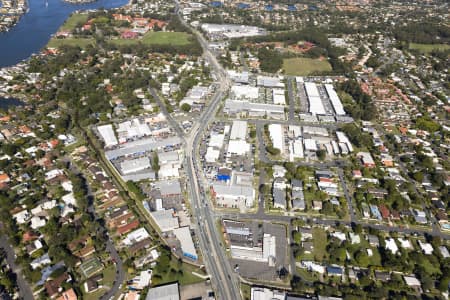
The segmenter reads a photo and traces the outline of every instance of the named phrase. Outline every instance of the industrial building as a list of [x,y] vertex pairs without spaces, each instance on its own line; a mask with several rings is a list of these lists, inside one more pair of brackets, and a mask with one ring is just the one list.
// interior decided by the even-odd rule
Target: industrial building
[[184,256],[194,260],[198,260],[198,257],[191,234],[190,229],[188,226],[184,226],[186,227],[181,227],[173,230],[174,235],[175,235],[180,242],[181,248],[182,251]]
[[126,143],[122,145],[115,149],[111,150],[105,151],[105,155],[107,159],[112,160],[117,158],[130,156],[138,154],[144,154],[153,150],[162,149],[170,147],[171,148],[179,146],[182,143],[179,137],[174,136],[163,139],[158,139],[151,137],[149,137],[134,141]]
[[286,298],[286,292],[282,291],[267,289],[269,288],[256,287],[252,287],[251,290],[251,300],[285,300]]
[[250,260],[261,262],[265,262],[272,266],[274,265],[276,258],[276,237],[270,234],[263,233],[262,228],[255,226],[257,224],[249,223],[249,224],[242,222],[228,220],[224,220],[223,222],[229,243],[232,257],[237,259]]
[[233,85],[231,88],[231,93],[234,97],[236,99],[247,99],[252,100],[258,99],[259,95],[259,88],[246,85]]
[[252,187],[248,186],[238,185],[223,183],[213,183],[211,189],[212,195],[216,202],[218,206],[237,208],[244,205],[252,208],[255,196],[255,191]]
[[118,144],[118,141],[115,135],[113,128],[111,124],[107,124],[109,125],[98,126],[97,129],[103,141],[104,141],[105,147],[109,147],[114,146]]
[[224,113],[230,115],[238,115],[252,117],[267,117],[280,120],[285,120],[285,114],[284,107],[279,105],[272,104],[258,103],[254,103],[244,100],[236,100],[226,99],[224,107]]
[[340,115],[342,116],[346,114],[344,110],[344,108],[337,94],[334,89],[334,87],[330,84],[325,84],[325,88],[334,110],[336,114],[336,115]]
[[152,288],[149,289],[147,293],[146,300],[156,300],[154,299],[163,300],[180,300],[180,294],[179,289],[177,281],[176,283],[173,283],[160,286]]
[[285,86],[283,82],[281,82],[281,78],[279,77],[272,77],[259,75],[258,77],[257,75],[257,86],[259,86],[267,88],[280,88],[284,90]]
[[178,218],[174,216],[175,213],[173,209],[163,210],[165,209],[156,211],[150,213],[153,219],[158,226],[162,232],[165,232],[173,230],[177,228],[179,228],[179,223]]
[[316,84],[311,82],[305,82],[304,85],[308,99],[309,107],[309,112],[314,115],[325,115],[326,113],[325,109],[324,107]]
[[120,165],[120,169],[122,174],[126,175],[137,172],[142,171],[146,169],[151,169],[150,159],[147,157],[142,157],[140,158],[132,159],[123,161]]
[[125,143],[127,140],[151,135],[151,131],[149,126],[145,122],[141,122],[138,118],[134,118],[134,119],[123,122],[118,124],[117,132],[120,144],[121,143]]
[[245,140],[247,135],[247,122],[245,121],[238,121],[234,120],[232,125],[230,135],[230,140]]
[[223,38],[238,38],[255,36],[266,35],[267,33],[265,29],[253,26],[242,25],[228,24],[213,24],[205,23],[201,25],[201,29],[212,39]]
[[284,139],[283,126],[280,124],[270,124],[268,127],[269,133],[273,146],[273,147],[279,149],[283,154],[284,144]]
[[286,100],[285,93],[284,89],[273,89],[272,92],[273,103],[277,105],[286,105]]

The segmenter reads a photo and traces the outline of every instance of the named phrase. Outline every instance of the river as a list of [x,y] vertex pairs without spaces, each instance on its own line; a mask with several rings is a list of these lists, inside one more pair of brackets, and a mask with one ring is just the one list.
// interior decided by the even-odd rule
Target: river
[[29,4],[29,10],[11,30],[0,34],[0,68],[2,67],[14,65],[25,59],[29,58],[33,53],[37,53],[46,45],[52,34],[54,34],[69,16],[73,12],[77,10],[87,10],[101,8],[114,8],[122,6],[128,3],[128,0],[98,0],[94,2],[85,4],[72,4],[59,0],[28,0]]

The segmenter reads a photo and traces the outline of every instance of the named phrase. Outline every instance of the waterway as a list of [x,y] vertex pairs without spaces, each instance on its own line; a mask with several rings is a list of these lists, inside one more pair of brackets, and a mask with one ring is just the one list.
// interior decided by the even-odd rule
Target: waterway
[[120,7],[128,3],[128,0],[99,0],[85,4],[72,4],[59,0],[28,0],[29,4],[29,10],[11,30],[0,34],[0,68],[14,65],[25,59],[29,58],[33,53],[37,53],[46,45],[50,38],[58,29],[70,15],[73,12],[79,10],[88,10],[102,8],[106,9]]
[[0,97],[0,108],[2,109],[7,108],[11,106],[21,106],[25,105],[25,103],[17,99],[11,98],[4,98]]

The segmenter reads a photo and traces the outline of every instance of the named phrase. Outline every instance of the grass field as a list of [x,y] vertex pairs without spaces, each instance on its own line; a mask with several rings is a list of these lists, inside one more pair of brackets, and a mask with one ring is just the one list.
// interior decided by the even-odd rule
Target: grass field
[[326,72],[332,70],[331,65],[325,60],[314,59],[308,58],[291,58],[283,60],[283,69],[286,75],[302,76],[306,76],[315,73]]
[[314,256],[318,261],[322,261],[324,257],[328,257],[328,254],[326,249],[327,243],[327,234],[324,229],[318,228],[313,228],[312,232],[313,236],[314,254]]
[[60,39],[52,38],[47,45],[47,47],[52,48],[58,48],[65,45],[72,46],[78,46],[81,48],[85,48],[89,45],[91,44],[95,44],[95,43],[94,39],[86,38],[70,38]]
[[410,43],[409,48],[419,50],[419,51],[424,53],[428,53],[434,50],[446,50],[450,49],[450,45],[446,44],[424,44]]
[[88,15],[86,14],[77,14],[75,13],[70,16],[61,27],[60,30],[63,31],[70,31],[74,29],[77,24],[87,22],[88,18]]
[[[181,270],[176,259],[172,258],[170,262],[170,266],[168,268],[167,272],[160,274],[155,271],[155,275],[157,274],[161,276],[161,278],[152,278],[154,284],[157,285],[178,281],[182,285],[192,284],[195,283],[202,282],[205,280],[191,273],[194,272],[193,271],[204,276],[206,274],[200,269],[192,265],[185,263],[181,264]],[[171,272],[170,269],[179,270],[183,273],[175,272]]]
[[112,40],[111,42],[117,45],[134,45],[140,43],[147,45],[165,45],[182,46],[190,44],[190,40],[189,39],[190,35],[186,33],[182,32],[148,32],[140,39],[120,39]]

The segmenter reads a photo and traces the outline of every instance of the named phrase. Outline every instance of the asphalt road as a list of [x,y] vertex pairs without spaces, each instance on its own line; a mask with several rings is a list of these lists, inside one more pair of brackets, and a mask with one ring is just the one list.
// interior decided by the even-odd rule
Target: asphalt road
[[352,198],[348,190],[344,176],[343,170],[340,168],[338,168],[338,176],[342,186],[343,187],[344,195],[346,199],[351,220],[353,222],[357,220],[354,209],[352,201]]
[[[116,249],[114,244],[109,237],[108,233],[105,227],[100,228],[102,229],[96,234],[101,235],[108,235],[108,239],[106,242],[106,250],[109,254],[113,262],[115,263],[116,271],[115,277],[113,285],[100,299],[105,300],[110,298],[116,295],[119,290],[120,290],[125,279],[125,273],[123,269],[123,264],[121,259]],[[94,206],[93,202],[92,200],[87,210],[90,214],[94,216],[96,221],[99,219]],[[76,174],[80,174],[81,176],[85,176],[78,168],[74,163],[70,162],[70,170]],[[92,198],[94,197],[91,189],[88,183],[88,196]]]
[[295,83],[295,79],[292,77],[287,77],[287,83],[289,102],[289,110],[288,119],[291,124],[296,124],[295,119],[295,112],[296,98],[294,94],[294,90],[293,86]]
[[169,113],[166,106],[160,98],[156,91],[150,86],[149,85],[148,89],[150,93],[157,103],[161,110],[161,111],[166,117],[169,123],[176,132],[180,138],[184,136],[184,132],[177,121],[175,121],[171,115]]
[[20,267],[16,265],[15,260],[15,253],[6,236],[2,235],[0,238],[0,248],[4,249],[6,253],[6,260],[11,269],[16,275],[16,280],[19,291],[18,290],[21,299],[28,300],[32,300],[34,299],[32,291],[30,286],[23,276],[22,276]]
[[[215,57],[208,48],[208,44],[202,35],[196,30],[191,28],[192,32],[197,38],[203,49],[203,55],[212,68],[218,79],[220,86],[213,97],[211,102],[206,108],[198,120],[194,124],[190,133],[186,138],[186,171],[189,181],[189,186],[192,205],[192,213],[197,223],[198,227],[197,234],[202,252],[205,265],[211,277],[212,284],[215,288],[218,299],[225,299],[236,300],[241,298],[238,280],[236,275],[232,270],[227,258],[224,253],[219,234],[216,228],[214,215],[204,193],[203,187],[200,180],[201,176],[197,162],[197,152],[199,144],[204,131],[212,120],[218,108],[220,103],[231,84],[230,80],[227,73],[219,63]],[[184,25],[189,27],[178,13],[178,2],[176,2],[176,12],[180,20]]]

